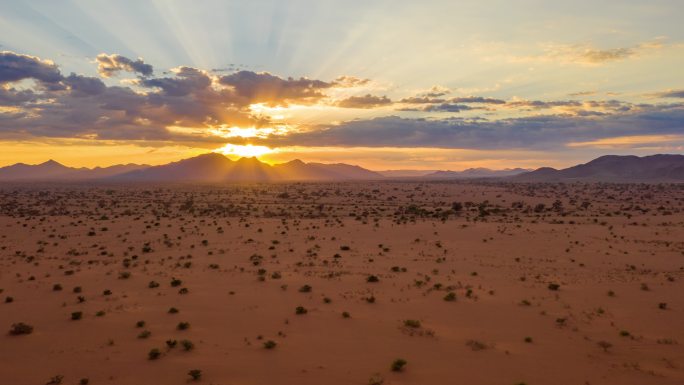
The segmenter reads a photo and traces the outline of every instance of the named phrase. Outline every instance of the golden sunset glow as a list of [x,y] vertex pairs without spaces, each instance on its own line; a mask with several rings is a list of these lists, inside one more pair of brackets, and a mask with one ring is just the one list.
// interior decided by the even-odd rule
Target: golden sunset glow
[[265,146],[255,146],[250,144],[246,145],[239,145],[227,144],[219,149],[214,150],[214,152],[223,154],[228,156],[247,157],[260,157],[275,151]]

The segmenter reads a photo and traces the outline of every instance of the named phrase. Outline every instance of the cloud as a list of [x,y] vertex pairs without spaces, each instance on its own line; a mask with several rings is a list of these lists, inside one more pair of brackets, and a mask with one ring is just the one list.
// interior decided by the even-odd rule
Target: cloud
[[34,79],[46,84],[53,84],[62,81],[62,76],[57,66],[50,61],[42,60],[37,57],[19,54],[3,50],[0,54],[0,84],[19,81],[25,79]]
[[650,106],[637,113],[633,112],[600,116],[580,117],[572,115],[547,115],[487,121],[467,119],[411,119],[392,116],[363,120],[348,121],[337,125],[321,125],[307,131],[257,138],[254,144],[276,147],[284,146],[381,147],[423,147],[465,149],[564,149],[568,142],[588,142],[610,137],[648,135],[679,135],[684,121],[684,104],[674,105]]
[[153,74],[153,68],[151,65],[147,64],[140,58],[135,61],[118,54],[112,54],[110,55],[103,53],[96,56],[96,61],[98,65],[98,73],[103,77],[107,78],[116,75],[119,71],[123,71],[137,73],[143,76],[149,76]]
[[219,83],[232,88],[237,96],[244,98],[250,103],[264,103],[272,106],[283,105],[287,105],[295,102],[301,104],[313,104],[326,96],[322,91],[333,86],[333,83],[326,82],[319,80],[314,80],[302,77],[298,79],[290,78],[284,79],[266,72],[258,73],[250,71],[240,71],[219,78]]
[[69,88],[75,96],[91,96],[103,93],[107,87],[99,78],[83,76],[72,73],[64,79],[64,82]]
[[367,85],[370,81],[370,79],[359,78],[353,76],[345,75],[337,78],[331,83],[337,87],[344,87],[342,88],[351,87],[355,87]]
[[669,91],[668,91],[657,94],[657,96],[664,98],[684,98],[684,90],[671,90]]
[[506,101],[499,99],[483,97],[473,96],[466,97],[459,97],[450,99],[450,102],[455,103],[471,103],[492,104],[505,104]]
[[406,98],[400,100],[399,102],[401,103],[412,104],[424,104],[443,103],[446,101],[445,99],[428,97],[426,96],[416,96],[412,97]]
[[635,58],[641,57],[666,48],[675,46],[666,44],[661,38],[657,40],[641,43],[628,47],[602,48],[598,48],[591,44],[546,44],[541,47],[542,53],[529,55],[516,55],[508,56],[508,59],[513,62],[550,62],[593,66]]
[[193,68],[184,66],[173,70],[176,74],[176,78],[164,78],[142,79],[137,83],[146,87],[153,87],[160,88],[166,95],[175,96],[184,96],[196,91],[202,90],[208,88],[212,83],[211,78],[203,71]]
[[385,96],[376,96],[368,94],[364,96],[352,96],[342,100],[338,101],[335,105],[339,107],[346,108],[350,108],[367,109],[379,107],[388,105],[393,104],[391,100]]
[[[350,77],[338,78],[331,82],[305,78],[284,78],[276,75],[242,70],[228,75],[219,75],[191,67],[177,67],[170,76],[155,77],[150,68],[149,76],[142,76],[125,85],[109,86],[99,78],[76,74],[64,76],[53,62],[30,56],[3,51],[0,61],[0,138],[78,138],[94,140],[174,141],[180,143],[219,143],[249,141],[254,145],[332,147],[420,147],[481,149],[534,148],[565,148],[567,143],[592,143],[607,138],[653,135],[662,136],[680,134],[684,118],[684,103],[640,104],[616,100],[505,100],[481,96],[446,97],[447,90],[438,88],[395,102],[388,97],[369,94],[337,100],[330,96],[340,92],[361,91],[342,89],[342,83],[363,89],[365,81]],[[443,119],[421,119],[392,116],[353,120],[335,124],[320,125],[294,124],[273,120],[254,109],[252,105],[285,106],[292,104],[316,104],[320,106],[369,109],[397,105],[423,112],[470,113]],[[249,128],[262,133],[251,138],[225,137],[233,127]],[[667,96],[678,97],[680,91],[666,91]],[[480,110],[487,110],[486,116],[473,116]],[[350,113],[336,109],[335,113]],[[492,114],[501,109],[501,115]]]
[[473,109],[474,108],[464,104],[446,103],[437,104],[429,105],[423,108],[422,111],[431,112],[459,112]]

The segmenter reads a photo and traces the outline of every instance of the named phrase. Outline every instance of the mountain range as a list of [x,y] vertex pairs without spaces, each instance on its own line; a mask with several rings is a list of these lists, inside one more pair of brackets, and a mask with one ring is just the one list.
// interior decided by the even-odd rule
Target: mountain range
[[561,182],[584,181],[590,182],[594,181],[613,182],[684,182],[684,155],[659,154],[645,157],[608,155],[597,158],[587,163],[559,170],[553,168],[545,167],[513,177],[509,180],[523,182]]
[[236,161],[231,160],[223,155],[215,153],[209,153],[159,166],[131,164],[89,169],[67,167],[53,160],[36,165],[29,165],[20,163],[0,168],[0,181],[74,181],[95,180],[127,182],[170,182],[174,181],[183,182],[275,181],[354,180],[382,179],[382,175],[357,166],[342,164],[305,163],[300,160],[294,160],[283,164],[270,165],[253,158],[242,158]]
[[0,181],[84,181],[95,180],[115,182],[228,182],[251,181],[257,182],[276,181],[315,181],[400,179],[438,180],[488,178],[495,178],[515,182],[561,182],[584,181],[628,182],[684,182],[684,155],[655,155],[642,157],[609,155],[600,157],[587,163],[563,169],[544,167],[532,171],[520,168],[497,170],[474,168],[458,171],[392,170],[377,172],[368,170],[358,166],[343,164],[306,163],[300,160],[271,165],[262,162],[255,158],[243,158],[233,161],[221,154],[208,153],[195,157],[157,166],[134,164],[124,164],[107,167],[85,168],[67,167],[53,160],[35,165],[20,163],[0,168]]

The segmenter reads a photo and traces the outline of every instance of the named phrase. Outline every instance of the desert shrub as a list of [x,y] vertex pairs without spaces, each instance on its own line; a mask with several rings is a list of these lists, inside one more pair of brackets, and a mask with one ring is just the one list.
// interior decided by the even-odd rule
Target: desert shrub
[[264,348],[269,350],[274,349],[277,345],[277,343],[275,341],[269,340],[265,342],[264,341],[263,346]]
[[138,321],[137,321],[135,326],[138,328],[142,328],[143,327],[146,325],[146,322],[142,320]]
[[408,319],[404,321],[404,326],[411,328],[420,328],[421,326],[421,322],[418,320]]
[[488,347],[485,343],[475,340],[468,340],[467,342],[466,340],[466,345],[472,349],[470,350],[477,351],[487,349]]
[[148,288],[156,288],[160,286],[161,285],[157,282],[155,281],[150,281],[148,285]]
[[180,311],[176,308],[174,307],[170,307],[172,308],[169,308],[168,313],[173,314],[175,314],[179,312]]
[[184,287],[179,290],[179,294],[183,294],[182,295],[189,293],[189,289],[188,289]]
[[181,285],[182,283],[182,281],[180,279],[172,278],[171,283],[170,283],[172,287],[177,287]]
[[22,322],[19,322],[12,325],[9,333],[12,335],[22,335],[31,334],[34,330],[33,326],[30,325]]
[[148,352],[148,359],[150,360],[154,360],[158,359],[161,355],[161,351],[155,347]]
[[597,345],[605,351],[603,352],[608,352],[608,351],[613,345],[610,343],[606,341],[599,341],[598,340]]
[[312,287],[310,285],[306,284],[299,289],[299,292],[306,293],[310,292],[312,291]]
[[407,361],[403,359],[399,358],[399,359],[394,360],[391,365],[391,370],[395,372],[399,372],[403,370],[403,369],[407,363]]
[[375,283],[379,282],[379,278],[378,277],[374,275],[371,275],[367,277],[366,281],[370,283]]
[[451,302],[456,300],[456,294],[453,292],[448,292],[443,298],[444,301]]
[[177,345],[177,340],[172,340],[170,339],[165,341],[166,344],[169,349],[175,348]]
[[62,383],[64,376],[62,375],[55,375],[57,376],[53,376],[46,384],[47,385],[57,385],[62,384]]
[[297,306],[295,310],[295,314],[300,315],[307,314],[308,310],[302,306]]
[[188,322],[179,322],[177,326],[177,329],[180,330],[185,330],[189,329],[190,325],[190,323]]
[[197,369],[193,369],[189,371],[188,374],[192,379],[192,380],[196,381],[200,379],[202,375],[202,374],[201,370]]
[[145,339],[151,336],[151,332],[148,330],[143,330],[138,336],[139,339]]
[[71,320],[78,320],[82,319],[83,313],[80,311],[76,311],[78,312],[72,312],[71,315]]
[[193,342],[189,340],[182,340],[180,343],[184,350],[187,351],[193,350],[194,348],[195,347]]
[[345,311],[342,313],[342,317],[345,318],[350,318],[351,316],[349,312]]
[[550,290],[554,291],[558,291],[560,289],[560,285],[555,283],[549,283],[548,288]]
[[61,284],[54,284],[53,287],[53,291],[61,291],[63,289]]

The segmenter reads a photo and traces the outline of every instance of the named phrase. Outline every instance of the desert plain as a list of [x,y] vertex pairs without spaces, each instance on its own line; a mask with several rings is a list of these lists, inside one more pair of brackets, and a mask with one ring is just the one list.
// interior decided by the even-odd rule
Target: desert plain
[[684,184],[643,184],[368,181],[362,182],[240,184],[2,184],[0,193],[0,384],[212,384],[216,385],[325,384],[362,384],[603,385],[684,384]]

